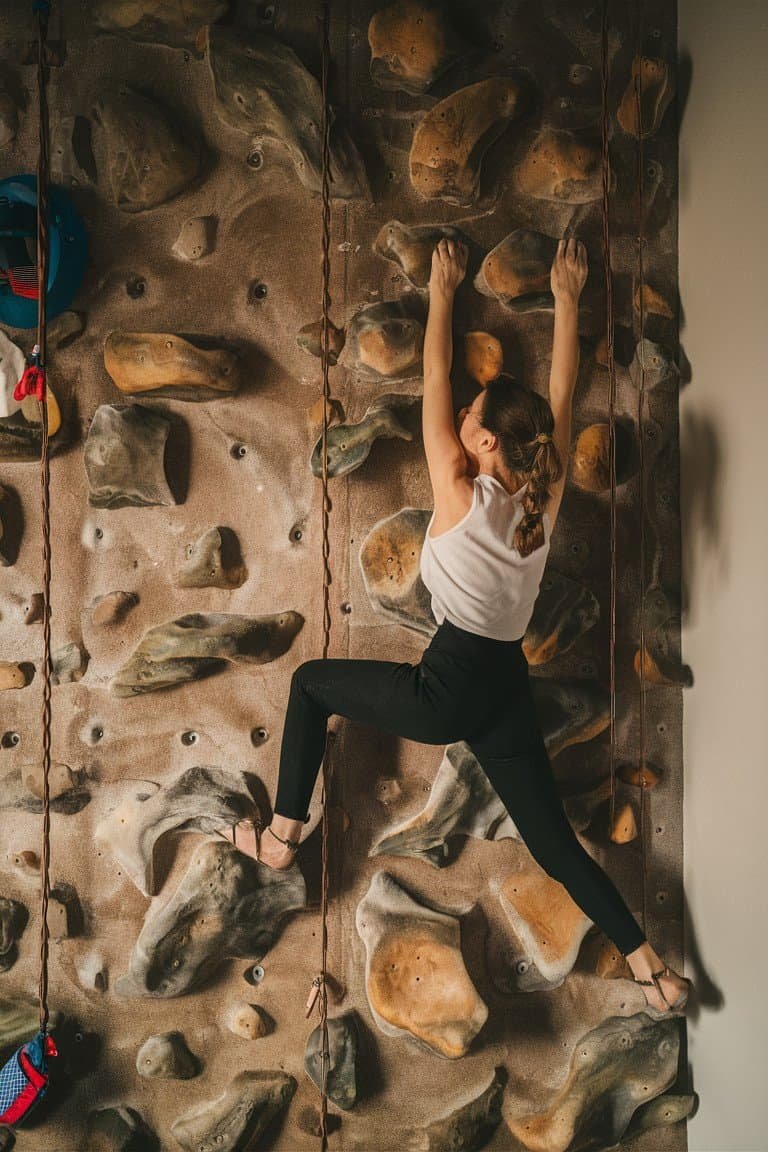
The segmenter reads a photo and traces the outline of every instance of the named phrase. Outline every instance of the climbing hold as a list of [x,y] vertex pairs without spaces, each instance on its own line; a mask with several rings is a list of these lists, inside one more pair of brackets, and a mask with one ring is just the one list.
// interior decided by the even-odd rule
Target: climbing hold
[[226,1015],[226,1025],[231,1032],[247,1040],[253,1040],[264,1037],[274,1030],[274,1021],[270,1020],[265,1011],[258,1005],[242,1003],[235,1003],[228,1011]]
[[414,0],[399,0],[374,13],[368,25],[368,42],[371,50],[370,73],[372,80],[379,88],[387,90],[399,89],[415,95],[425,93],[438,78],[466,52],[468,47],[451,25],[447,13],[443,7]]
[[235,392],[239,384],[239,361],[235,353],[201,337],[186,338],[174,333],[128,332],[115,330],[109,333],[104,342],[104,363],[107,371],[121,392],[130,394],[157,393],[178,399],[200,401]]
[[[332,477],[343,476],[357,468],[366,460],[376,438],[397,438],[409,441],[413,440],[413,434],[398,417],[397,412],[406,412],[420,404],[422,398],[403,394],[385,394],[376,398],[359,422],[335,425],[329,432],[327,438],[328,475]],[[322,476],[322,435],[314,446],[310,463],[313,474],[318,477]]]
[[380,302],[365,306],[355,313],[348,324],[345,347],[339,358],[339,364],[357,371],[367,380],[394,379],[410,379],[421,373],[424,325],[412,302],[401,299],[396,301]]
[[323,1030],[319,1024],[307,1038],[304,1057],[304,1069],[315,1085],[322,1090],[323,1084],[323,1062],[326,1068],[326,1090],[329,1100],[343,1110],[353,1109],[357,1101],[357,1079],[356,1064],[358,1052],[358,1029],[355,1011],[349,1011],[327,1021],[328,1039],[328,1051],[325,1063],[322,1058],[323,1040]]
[[189,1049],[182,1033],[178,1029],[152,1035],[141,1045],[136,1057],[136,1069],[141,1076],[148,1079],[173,1079],[183,1080],[195,1077],[201,1069],[201,1064]]
[[590,134],[544,127],[537,135],[526,154],[513,169],[513,179],[518,191],[538,199],[570,204],[585,204],[602,197],[602,154],[599,141]]
[[202,1149],[213,1149],[221,1146],[221,1133],[226,1133],[227,1148],[235,1152],[254,1145],[276,1117],[286,1109],[297,1089],[297,1082],[293,1076],[278,1070],[242,1070],[229,1083],[224,1093],[214,1100],[197,1102],[170,1125],[172,1136],[186,1152],[198,1152]]
[[637,89],[641,87],[640,112],[643,137],[655,135],[674,94],[673,72],[666,60],[638,55],[633,58],[630,79],[617,110],[617,120],[624,132],[637,138],[640,134],[637,111]]
[[91,610],[91,622],[98,627],[115,625],[121,623],[130,610],[137,604],[139,599],[136,593],[117,590],[98,597],[94,600]]
[[431,514],[429,510],[410,508],[405,508],[376,522],[362,541],[359,554],[359,561],[366,590],[373,608],[396,622],[430,635],[436,630],[436,624],[431,609],[431,595],[421,579],[420,570],[420,559],[423,540]]
[[464,364],[468,375],[483,387],[503,371],[503,349],[500,341],[490,333],[482,331],[469,331],[464,334]]
[[464,240],[464,234],[458,229],[449,225],[406,225],[397,220],[391,220],[381,227],[373,243],[373,248],[376,253],[399,266],[408,280],[415,288],[426,289],[429,282],[434,248],[441,238]]
[[196,261],[210,254],[215,249],[215,238],[217,223],[217,218],[212,215],[188,218],[184,223],[172,248],[173,253],[183,260],[190,261]]
[[187,561],[178,574],[177,581],[180,587],[192,588],[215,587],[232,589],[241,586],[247,578],[247,570],[241,559],[239,542],[235,533],[230,528],[223,527],[211,529],[188,548]]
[[[297,334],[297,344],[302,350],[315,357],[321,358],[322,352],[322,341],[323,323],[321,319],[304,325]],[[343,329],[339,329],[329,321],[328,326],[328,363],[332,366],[336,364],[345,342],[345,334]]]
[[474,281],[475,288],[482,294],[495,297],[503,306],[514,312],[550,311],[554,309],[554,298],[551,291],[551,268],[558,241],[535,231],[521,227],[510,233],[485,257]]
[[171,422],[157,409],[137,404],[102,404],[96,410],[87,435],[84,448],[84,463],[89,485],[89,502],[92,507],[115,509],[130,506],[175,505],[176,499],[168,484],[164,469],[164,458]]

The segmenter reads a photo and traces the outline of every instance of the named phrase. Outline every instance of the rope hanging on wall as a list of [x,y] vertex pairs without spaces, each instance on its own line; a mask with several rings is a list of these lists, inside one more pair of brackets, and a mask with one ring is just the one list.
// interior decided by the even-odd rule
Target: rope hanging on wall
[[[609,105],[608,96],[609,40],[608,0],[603,1],[602,16],[601,67],[602,73],[602,202],[604,267],[606,302],[607,358],[609,377],[609,431],[611,584],[610,625],[610,804],[609,829],[613,832],[615,817],[615,725],[616,703],[615,662],[616,630],[616,449],[615,426],[616,376],[614,344],[614,314],[611,257],[610,200],[611,170],[609,140]],[[638,341],[640,376],[638,407],[640,517],[640,642],[639,665],[640,687],[640,745],[639,752],[641,887],[641,920],[643,931],[647,932],[646,900],[647,870],[645,835],[646,748],[645,699],[644,587],[645,583],[644,446],[643,410],[645,377],[643,338],[644,334],[643,185],[642,66],[642,2],[638,6],[638,50],[641,65],[635,70],[634,85],[637,141],[638,252],[639,336]]]
[[48,1088],[47,1057],[59,1055],[54,1039],[48,1034],[49,1012],[47,997],[48,985],[48,932],[47,915],[49,896],[50,828],[51,692],[52,668],[50,634],[50,594],[51,572],[50,527],[50,479],[47,400],[46,391],[46,301],[49,251],[48,190],[48,123],[46,93],[47,76],[45,52],[50,5],[44,0],[35,0],[32,13],[37,15],[38,46],[37,77],[39,109],[39,146],[37,172],[37,339],[32,356],[33,362],[24,372],[14,391],[14,399],[20,401],[30,394],[38,399],[42,434],[41,457],[41,502],[43,545],[43,815],[41,863],[41,922],[38,994],[39,1004],[39,1030],[33,1039],[18,1048],[0,1071],[0,1122],[11,1125],[21,1124]]
[[[328,77],[330,61],[330,9],[328,3],[323,3],[321,20],[322,179],[321,188],[322,216],[322,302],[321,359],[323,386],[322,413],[322,505],[323,625],[322,659],[327,658],[330,644],[331,617],[330,612],[330,588],[331,580],[329,531],[331,503],[328,491],[328,464],[327,445],[330,398],[329,371],[330,254],[330,120],[328,100]],[[330,1058],[327,1017],[327,982],[326,978],[328,935],[327,930],[328,882],[328,797],[332,772],[332,751],[335,733],[328,727],[325,750],[322,762],[322,784],[321,797],[322,817],[321,972],[313,979],[305,1015],[310,1015],[316,1001],[319,1005],[321,1036],[321,1152],[327,1150],[327,1080]]]

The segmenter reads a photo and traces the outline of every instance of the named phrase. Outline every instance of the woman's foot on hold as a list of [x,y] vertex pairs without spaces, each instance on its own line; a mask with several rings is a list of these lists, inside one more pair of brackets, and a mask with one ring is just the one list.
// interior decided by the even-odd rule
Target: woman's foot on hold
[[247,818],[219,833],[233,844],[240,852],[275,870],[286,870],[293,864],[296,854],[295,849],[281,841],[287,839],[298,841],[298,835],[287,836],[283,833],[275,833],[271,826],[262,827]]
[[647,943],[626,957],[636,982],[640,982],[649,1007],[660,1015],[682,1010],[685,1005],[690,986],[689,981],[664,964]]

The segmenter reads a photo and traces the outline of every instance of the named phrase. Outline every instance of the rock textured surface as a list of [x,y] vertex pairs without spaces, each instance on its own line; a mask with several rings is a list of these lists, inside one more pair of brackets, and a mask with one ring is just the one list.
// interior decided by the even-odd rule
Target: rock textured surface
[[[52,687],[50,1001],[64,1051],[62,1087],[15,1143],[29,1152],[313,1151],[320,1145],[318,1007],[303,1009],[321,963],[321,776],[311,797],[296,867],[272,873],[220,837],[240,817],[273,816],[287,701],[296,667],[322,656],[322,366],[321,57],[317,6],[184,0],[93,0],[83,21],[78,6],[57,5],[49,90],[51,179],[68,190],[88,229],[88,266],[80,293],[48,324],[48,410],[51,454],[51,640],[61,680]],[[331,656],[418,663],[437,626],[418,563],[434,500],[419,427],[429,272],[435,239],[461,235],[470,255],[454,312],[452,381],[457,412],[502,370],[547,395],[552,327],[547,264],[557,238],[574,234],[586,243],[590,273],[579,318],[581,357],[564,502],[524,644],[538,717],[568,818],[676,968],[682,957],[682,693],[694,673],[680,661],[679,388],[686,375],[678,344],[675,6],[647,10],[644,42],[627,8],[611,7],[608,92],[616,401],[616,659],[611,666],[609,391],[602,224],[600,9],[562,3],[443,5],[424,0],[365,0],[331,8],[329,486]],[[336,1152],[515,1152],[556,1146],[563,1128],[574,1151],[631,1144],[634,1152],[682,1152],[693,1102],[685,1070],[663,1090],[662,1024],[632,1015],[645,1001],[612,941],[533,868],[529,850],[463,745],[425,745],[334,716],[329,804],[328,1013],[333,1067],[329,1147]],[[36,1031],[42,799],[41,713],[43,630],[39,403],[11,399],[36,333],[0,322],[0,668],[13,686],[0,693],[0,875],[0,1061]],[[0,57],[0,178],[36,170],[36,69],[20,62],[30,38],[29,6],[4,4]],[[640,663],[640,527],[646,531],[645,654]],[[586,1058],[577,1042],[610,1020],[616,1032]],[[640,708],[646,735],[644,820],[640,821]],[[610,772],[612,666],[616,693],[616,772]],[[644,389],[642,476],[636,413]],[[639,126],[632,97],[638,77],[644,94]],[[636,239],[643,201],[643,284]],[[696,498],[711,504],[710,476]]]

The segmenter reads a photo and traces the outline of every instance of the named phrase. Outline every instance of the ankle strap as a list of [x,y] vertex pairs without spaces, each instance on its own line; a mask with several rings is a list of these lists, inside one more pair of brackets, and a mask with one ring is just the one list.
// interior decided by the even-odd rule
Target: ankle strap
[[300,841],[296,840],[284,839],[274,832],[270,824],[268,829],[277,840],[290,848],[293,852],[297,851]]

